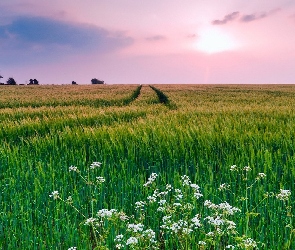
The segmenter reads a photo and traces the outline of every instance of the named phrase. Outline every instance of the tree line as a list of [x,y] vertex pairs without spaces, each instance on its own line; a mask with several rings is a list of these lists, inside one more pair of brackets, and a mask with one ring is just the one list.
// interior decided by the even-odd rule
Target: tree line
[[[7,81],[6,80],[6,84],[1,82],[0,83],[0,85],[17,85],[17,83],[13,77],[9,77]],[[105,84],[105,82],[96,78],[92,78],[94,79],[91,79],[91,84]],[[26,85],[39,85],[39,81],[36,79],[30,79],[28,84]],[[77,85],[77,82],[76,81],[72,81],[72,82],[73,85]],[[1,76],[0,74],[0,81],[3,78],[2,74]],[[25,84],[21,84],[19,85],[23,85]]]

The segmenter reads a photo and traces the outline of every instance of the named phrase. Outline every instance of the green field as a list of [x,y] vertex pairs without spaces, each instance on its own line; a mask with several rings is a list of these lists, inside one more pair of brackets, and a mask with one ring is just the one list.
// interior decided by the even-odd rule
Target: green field
[[[295,249],[295,96],[295,85],[99,85],[53,86],[0,86],[0,249],[68,249],[73,246],[79,249],[152,249]],[[116,209],[112,216],[100,217],[96,213],[102,209]],[[145,186],[152,172],[159,176],[149,186]],[[101,166],[94,169],[89,168],[93,162],[101,162]],[[192,218],[198,218],[201,223],[197,226],[192,222]],[[102,183],[94,180],[99,176],[106,180]],[[144,227],[136,231],[131,225],[139,225]],[[68,171],[71,166],[77,167],[79,171]],[[50,197],[53,191],[59,191],[58,196]],[[149,229],[153,229],[154,236],[147,235]],[[233,214],[229,211],[232,207],[237,208]],[[94,218],[96,222],[89,222],[88,218]],[[194,194],[201,194],[197,199]],[[120,219],[123,214],[126,218]]]

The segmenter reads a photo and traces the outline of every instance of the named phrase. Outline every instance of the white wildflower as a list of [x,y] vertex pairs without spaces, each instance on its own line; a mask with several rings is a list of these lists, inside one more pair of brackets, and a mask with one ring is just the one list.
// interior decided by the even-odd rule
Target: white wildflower
[[163,216],[162,221],[165,223],[169,222],[167,223],[171,222],[170,218],[171,220],[171,216]]
[[205,200],[204,205],[204,206],[209,208],[212,209],[216,209],[219,207],[213,203],[209,200]]
[[173,223],[170,228],[174,233],[177,233],[181,228],[180,224],[179,226],[178,223]]
[[217,217],[215,218],[211,216],[208,216],[204,219],[208,220],[208,221],[211,225],[218,226],[222,225],[224,224],[224,220],[219,216],[215,216]]
[[160,205],[164,205],[166,202],[166,200],[161,200],[157,203]]
[[197,200],[198,199],[204,195],[199,192],[194,192],[194,196]]
[[67,203],[72,203],[73,201],[72,197],[70,195],[66,200]]
[[225,202],[224,203],[220,203],[218,206],[218,208],[227,214],[233,215],[234,213],[238,212],[242,211],[241,210],[237,208],[230,205],[229,203]]
[[121,221],[125,221],[129,219],[129,218],[124,212],[120,212],[119,215],[119,217]]
[[138,243],[138,239],[135,237],[131,237],[127,240],[126,245],[134,245]]
[[198,228],[201,227],[200,219],[199,218],[199,214],[198,214],[193,218],[190,220],[192,221],[194,226]]
[[179,200],[183,198],[183,195],[181,190],[179,189],[175,189],[175,194],[176,192],[175,197],[175,199]]
[[78,172],[78,168],[75,166],[70,166],[69,168],[69,172],[70,171]]
[[136,210],[143,210],[145,205],[146,205],[146,202],[142,201],[137,201],[139,202],[135,202],[136,208]]
[[237,170],[237,166],[235,165],[233,165],[230,167],[230,171],[236,171]]
[[279,193],[276,195],[277,199],[282,200],[288,200],[291,195],[291,191],[289,190],[280,189],[280,193]]
[[229,230],[233,230],[236,229],[236,223],[232,222],[234,221],[227,220],[226,222],[228,225],[227,229]]
[[232,245],[228,245],[224,248],[229,249],[233,249],[236,248]]
[[177,207],[181,207],[183,205],[180,203],[173,203],[173,206]]
[[190,187],[194,189],[199,190],[201,188],[196,184],[190,184]]
[[124,247],[124,245],[122,244],[116,244],[115,248],[116,246],[116,249],[123,249]]
[[205,235],[209,237],[214,237],[215,233],[214,235],[214,232],[210,231],[212,232],[209,232]]
[[159,192],[158,189],[155,189],[153,193],[154,198],[155,197],[158,197]]
[[96,182],[99,184],[103,183],[104,181],[105,183],[105,178],[100,176],[98,177],[96,177]]
[[182,230],[182,231],[185,230],[187,231],[188,225],[187,221],[182,220],[178,220],[180,221],[174,223],[170,226],[170,230],[174,233],[177,233]]
[[250,166],[246,166],[242,169],[247,172],[251,170],[251,167]]
[[117,211],[116,209],[112,209],[110,210],[106,209],[102,209],[97,212],[97,216],[100,217],[104,218],[105,217],[109,218],[113,216],[113,213],[114,215]]
[[150,241],[155,242],[155,236],[156,236],[155,232],[151,229],[148,229],[142,232],[143,237],[144,236],[148,238],[149,238]]
[[199,241],[198,244],[201,245],[206,245],[206,242],[202,241]]
[[69,248],[67,249],[69,250],[77,250],[77,247],[71,247]]
[[158,207],[157,210],[159,212],[164,212],[165,210],[165,208],[163,207]]
[[93,225],[93,223],[97,220],[95,218],[91,217],[92,218],[88,218],[85,222],[84,225]]
[[153,203],[156,202],[156,197],[154,196],[148,196],[147,199],[149,202],[149,203]]
[[246,249],[251,247],[252,248],[257,247],[257,243],[252,239],[250,238],[246,238],[248,239],[244,239],[242,242],[242,243]]
[[217,235],[222,235],[223,234],[222,230],[218,227],[217,226],[216,231]]
[[157,196],[160,197],[166,196],[168,193],[168,191],[164,191],[159,193],[158,192]]
[[158,174],[154,173],[152,173],[148,179],[148,181],[144,184],[142,185],[146,187],[147,186],[148,186],[154,182],[158,176]]
[[119,235],[117,235],[114,240],[114,241],[118,242],[122,241],[122,240],[124,236],[121,234]]
[[172,189],[172,185],[171,184],[167,184],[166,186],[166,190],[169,191],[173,190]]
[[100,168],[102,164],[101,162],[93,162],[90,166],[91,169]]
[[190,186],[191,182],[189,177],[186,175],[185,175],[181,176],[181,177],[183,184],[183,186]]
[[258,173],[258,178],[261,178],[262,179],[266,177],[266,174],[264,173]]
[[218,189],[221,191],[221,190],[225,190],[229,188],[231,186],[229,184],[225,183],[222,184],[221,183]]
[[48,196],[53,197],[54,201],[55,200],[59,198],[59,192],[58,191],[54,191]]
[[128,226],[127,226],[129,231],[135,232],[139,232],[143,231],[144,225],[140,223],[138,224],[128,224]]

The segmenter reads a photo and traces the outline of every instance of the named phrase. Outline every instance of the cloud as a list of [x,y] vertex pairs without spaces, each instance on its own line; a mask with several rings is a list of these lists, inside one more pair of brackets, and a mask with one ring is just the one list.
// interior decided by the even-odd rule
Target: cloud
[[44,46],[49,45],[59,45],[68,46],[72,48],[95,48],[105,50],[123,46],[130,43],[132,39],[116,34],[112,34],[105,29],[94,26],[79,24],[75,24],[63,22],[41,17],[21,17],[8,24],[0,27],[0,37],[5,37],[6,39],[13,38],[15,42],[22,43],[29,45],[34,45],[39,44]]
[[149,41],[155,41],[166,40],[166,37],[161,35],[154,35],[156,36],[147,37],[146,40]]
[[254,13],[256,14],[243,15],[240,19],[241,22],[249,22],[253,21],[267,17],[267,14],[266,13],[262,13],[258,14]]
[[224,18],[220,20],[217,19],[212,21],[211,23],[214,25],[224,25],[228,23],[233,21],[238,20],[241,22],[248,23],[246,22],[251,22],[257,20],[265,18],[281,10],[279,7],[268,12],[262,12],[258,13],[246,14],[242,15],[239,19],[237,18],[242,14],[238,11],[236,11],[224,16]]
[[233,12],[225,16],[224,17],[222,20],[213,20],[212,23],[214,25],[223,25],[234,20],[239,16],[240,12],[236,11],[237,12]]
[[272,10],[268,12],[255,13],[246,15],[243,15],[240,19],[241,22],[251,22],[253,21],[262,19],[267,17],[281,10],[282,9],[279,8]]
[[122,33],[111,32],[103,28],[91,25],[80,24],[60,21],[48,18],[40,17],[33,17],[23,16],[15,19],[9,23],[0,25],[0,39],[1,45],[0,52],[6,56],[18,54],[20,56],[24,55],[33,57],[35,58],[39,56],[58,57],[67,53],[84,53],[95,52],[106,53],[129,45],[133,42],[132,38],[126,36]]

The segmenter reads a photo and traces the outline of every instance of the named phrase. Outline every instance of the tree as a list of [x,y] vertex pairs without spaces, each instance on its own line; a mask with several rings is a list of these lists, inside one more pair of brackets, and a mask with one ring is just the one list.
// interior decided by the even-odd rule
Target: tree
[[[0,85],[3,85],[5,83],[0,82]],[[2,74],[1,76],[0,74],[0,79],[3,78]]]
[[39,85],[39,84],[38,80],[34,79],[30,79],[29,82],[28,86],[29,85]]
[[93,78],[91,81],[92,84],[104,84],[104,81],[100,80],[96,79],[98,78]]
[[16,85],[17,84],[15,80],[13,80],[15,79],[11,77],[7,80],[7,84],[10,85]]
[[75,85],[77,84],[76,81],[72,81],[72,84]]

